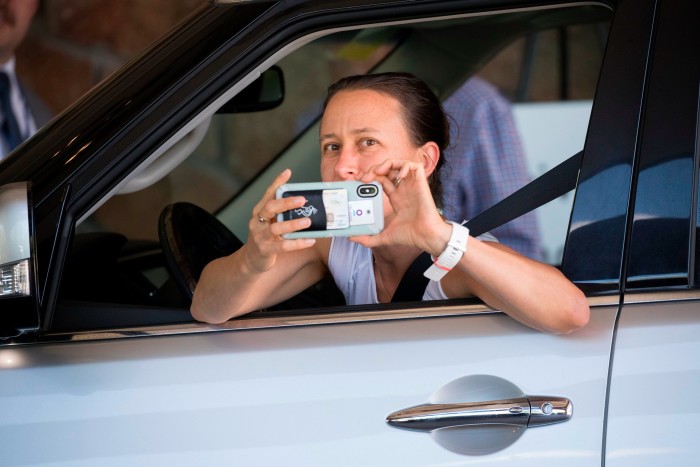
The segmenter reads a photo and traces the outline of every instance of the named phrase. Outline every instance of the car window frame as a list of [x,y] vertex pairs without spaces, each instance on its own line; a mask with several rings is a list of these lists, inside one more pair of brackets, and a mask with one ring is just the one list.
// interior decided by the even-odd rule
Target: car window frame
[[[62,233],[59,242],[66,242],[71,233],[73,222],[79,217],[85,213],[90,199],[95,199],[88,196],[80,198],[80,202],[76,202],[73,194],[66,190],[59,192],[59,209],[61,213],[58,217],[60,219],[58,223],[64,227],[58,229],[59,233]],[[490,309],[482,303],[475,303],[474,307],[466,306],[463,304],[456,304],[453,306],[442,304],[430,304],[417,306],[418,312],[413,316],[425,316],[426,313],[435,313],[440,315],[454,313],[498,313]],[[215,94],[213,90],[198,98],[197,103],[191,104],[201,106],[206,105],[206,109],[215,107],[211,100],[211,96]],[[60,276],[61,261],[57,261],[51,264],[55,267],[54,271]],[[43,306],[51,306],[51,294],[43,300]],[[267,61],[263,61],[257,67],[257,69],[262,69],[268,64]],[[123,171],[129,170],[130,166],[126,161],[122,161],[124,166]],[[163,128],[157,136],[153,134],[153,138],[163,138]],[[158,105],[167,105],[168,99],[163,98]],[[131,160],[137,160],[138,150],[132,156]],[[378,316],[374,319],[389,319],[389,316]],[[210,60],[207,66],[214,67],[214,60]],[[125,331],[123,332],[115,332],[121,336],[130,333]],[[360,319],[361,314],[356,314],[352,319]],[[405,318],[405,308],[398,308],[404,310],[400,318]],[[376,312],[370,311],[371,316],[376,316]],[[229,70],[229,76],[235,76],[231,70]],[[48,205],[52,205],[47,199],[43,199]],[[226,100],[221,93],[218,98]],[[140,142],[142,147],[146,145],[144,141]],[[96,187],[91,187],[92,192],[96,191]],[[195,326],[196,329],[202,329],[202,326]],[[560,5],[552,3],[553,8]],[[78,175],[86,176],[85,172]],[[460,13],[460,15],[467,15],[467,13]],[[187,324],[186,327],[191,328],[191,325]],[[108,334],[113,331],[104,331]],[[58,284],[53,284],[56,289]],[[274,61],[271,57],[268,61]],[[180,97],[186,93],[180,93]],[[110,182],[104,182],[105,186]],[[385,313],[383,310],[377,313]],[[422,307],[426,309],[421,312]],[[371,318],[364,317],[370,321]],[[110,155],[114,157],[114,152]],[[47,285],[52,287],[52,283]],[[170,100],[174,97],[169,96]],[[133,151],[134,147],[129,148]],[[94,172],[91,176],[95,177]],[[213,328],[205,327],[210,330]],[[253,318],[255,321],[259,318]],[[53,298],[55,301],[55,294]],[[234,327],[238,325],[233,324]],[[190,92],[194,92],[195,89]],[[604,4],[604,2],[599,3]]]
[[[274,159],[261,175],[255,178],[242,194],[237,195],[237,200],[218,213],[218,217],[227,225],[235,227],[247,226],[247,222],[237,217],[231,217],[226,214],[234,211],[238,217],[241,213],[249,213],[251,206],[259,199],[256,195],[267,187],[276,173],[279,165],[288,165],[288,161],[280,159]],[[459,301],[448,300],[440,302],[424,303],[419,302],[411,304],[415,312],[410,314],[405,306],[395,306],[402,311],[398,314],[404,319],[407,315],[420,316],[433,316],[437,313],[440,317],[446,308],[475,305],[478,313],[501,313],[491,309],[476,298],[472,298]],[[243,81],[250,82],[264,70],[274,65],[292,49],[296,49],[316,39],[348,28],[342,27],[321,30],[302,37],[288,44],[269,57],[251,72]],[[377,305],[364,305],[357,307],[343,307],[333,311],[341,321],[361,319],[360,316],[370,316],[362,314],[367,310],[370,314],[381,313],[393,314],[389,309],[395,307],[384,304]],[[242,86],[237,85],[220,96],[205,109],[196,119],[201,119],[203,114],[208,114],[228,100],[240,90]],[[411,20],[407,21],[399,21],[371,23],[364,23],[351,27],[358,30],[370,28],[380,25],[398,25],[423,20]],[[277,314],[289,320],[288,316],[306,316],[303,309],[288,313]],[[491,15],[506,14],[519,9],[491,11]],[[473,13],[462,13],[454,15],[454,19],[473,16]],[[235,231],[240,238],[245,239],[248,230]],[[553,5],[551,9],[573,7],[568,5]],[[245,200],[250,206],[242,207],[240,200]],[[277,319],[273,313],[272,317],[268,314],[264,319]],[[346,314],[352,314],[353,318],[341,317]],[[378,305],[382,310],[376,311]],[[302,319],[307,320],[308,316]]]

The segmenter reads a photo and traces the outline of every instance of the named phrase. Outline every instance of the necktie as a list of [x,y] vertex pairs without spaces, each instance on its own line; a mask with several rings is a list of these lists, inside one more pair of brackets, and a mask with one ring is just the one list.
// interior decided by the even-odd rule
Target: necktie
[[10,81],[7,73],[0,72],[0,110],[3,115],[3,121],[1,131],[7,142],[10,151],[20,144],[23,140],[16,117],[11,104],[10,95]]

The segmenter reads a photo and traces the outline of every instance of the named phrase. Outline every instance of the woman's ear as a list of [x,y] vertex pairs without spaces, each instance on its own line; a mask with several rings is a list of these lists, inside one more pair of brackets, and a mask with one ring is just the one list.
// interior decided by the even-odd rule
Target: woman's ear
[[438,161],[441,156],[440,154],[440,150],[437,144],[431,141],[426,143],[420,148],[423,160],[424,169],[426,176],[430,176],[436,168]]

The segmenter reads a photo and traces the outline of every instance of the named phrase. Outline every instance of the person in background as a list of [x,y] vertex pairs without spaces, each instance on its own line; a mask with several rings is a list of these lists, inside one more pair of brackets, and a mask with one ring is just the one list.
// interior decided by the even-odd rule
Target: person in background
[[15,72],[15,51],[25,38],[31,23],[39,7],[39,0],[0,0],[0,160],[31,135],[36,132],[37,128],[45,123],[51,118],[51,114],[42,102],[24,86],[20,82]]
[[[473,77],[468,80],[443,103],[444,110],[454,121],[451,138],[453,144],[444,153],[451,170],[443,173],[443,183],[445,206],[444,215],[450,220],[456,221],[469,220],[527,184],[530,180],[522,147],[512,114],[510,102],[502,96],[494,86],[478,77]],[[543,259],[536,216],[533,211],[491,231],[499,241],[528,257],[537,260]]]

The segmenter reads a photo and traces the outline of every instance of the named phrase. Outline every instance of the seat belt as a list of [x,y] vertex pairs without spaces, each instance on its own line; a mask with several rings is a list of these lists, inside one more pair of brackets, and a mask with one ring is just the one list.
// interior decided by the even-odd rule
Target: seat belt
[[468,221],[464,224],[470,231],[470,235],[476,237],[525,214],[567,193],[576,187],[583,154],[582,150],[515,192]]
[[413,262],[404,274],[391,300],[392,303],[400,302],[421,301],[429,281],[424,275],[424,271],[432,265],[432,259],[428,253],[422,252]]
[[[576,187],[583,154],[582,150],[533,181],[468,221],[464,223],[470,231],[470,235],[476,237],[525,214],[567,193]],[[423,252],[412,263],[402,278],[392,298],[391,302],[421,301],[429,281],[422,273],[433,263],[428,253]]]

